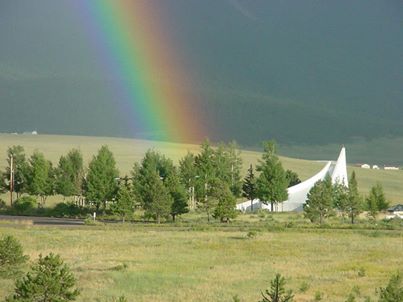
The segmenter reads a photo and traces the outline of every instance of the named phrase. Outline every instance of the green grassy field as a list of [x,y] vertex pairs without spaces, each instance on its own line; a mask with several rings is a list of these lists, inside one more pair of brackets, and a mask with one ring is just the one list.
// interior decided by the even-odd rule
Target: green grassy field
[[[196,153],[199,149],[199,145],[169,143],[130,139],[97,137],[73,136],[43,135],[20,135],[0,134],[0,169],[4,169],[6,162],[6,151],[9,146],[16,145],[21,145],[25,148],[26,154],[30,155],[34,150],[38,150],[44,153],[49,160],[56,164],[62,154],[66,154],[71,148],[77,148],[82,151],[86,165],[90,161],[92,157],[102,145],[108,145],[115,155],[118,167],[122,176],[129,173],[134,163],[140,161],[143,157],[146,151],[151,148],[158,150],[177,163],[188,151]],[[378,182],[382,183],[387,197],[392,203],[403,203],[403,170],[395,171],[373,170],[367,170],[356,167],[348,166],[350,174],[352,170],[356,170],[360,191],[365,195],[371,186]],[[284,167],[296,171],[302,180],[308,178],[316,173],[324,166],[323,162],[281,157]],[[245,173],[250,163],[255,164],[260,157],[260,153],[258,152],[244,150],[242,153],[244,171]],[[331,160],[336,160],[338,155],[336,152]],[[347,148],[347,158],[349,151]]]
[[[198,231],[190,228],[148,225],[123,225],[69,228],[41,227],[28,225],[12,226],[3,223],[0,227],[0,234],[10,234],[18,238],[32,261],[40,254],[54,252],[60,254],[70,266],[78,279],[78,285],[82,292],[78,301],[112,301],[113,297],[124,295],[131,301],[232,301],[233,295],[238,295],[241,301],[259,301],[260,291],[268,286],[275,273],[279,272],[287,278],[287,286],[295,292],[296,301],[312,301],[316,291],[324,293],[323,301],[344,301],[354,287],[362,299],[366,296],[375,297],[375,289],[386,284],[390,274],[402,268],[403,240],[402,231],[339,230],[314,229],[310,230],[263,231],[254,239],[248,239],[245,232],[235,228]],[[13,286],[13,280],[0,278],[0,299],[11,293]],[[309,288],[304,292],[299,289],[305,282]]]

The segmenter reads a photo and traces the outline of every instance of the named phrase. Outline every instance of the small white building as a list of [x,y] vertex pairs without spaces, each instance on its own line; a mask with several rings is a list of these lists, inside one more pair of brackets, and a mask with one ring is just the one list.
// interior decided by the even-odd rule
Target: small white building
[[384,170],[399,170],[399,168],[394,166],[384,166]]
[[380,169],[378,165],[374,165],[373,164],[372,169],[377,170],[379,170]]
[[387,210],[388,212],[388,216],[387,214],[386,219],[400,218],[403,219],[403,204],[399,204],[392,207]]
[[[285,211],[303,211],[303,207],[306,202],[308,193],[315,184],[317,182],[323,180],[328,176],[330,176],[333,183],[338,183],[348,187],[348,179],[346,163],[346,155],[345,148],[343,147],[336,162],[328,161],[322,170],[310,178],[294,186],[288,188],[288,200],[276,205],[273,210],[282,212]],[[249,200],[241,203],[236,206],[237,209],[243,212],[247,212],[252,210],[262,209],[271,210],[270,202],[263,203],[258,199],[251,201]]]
[[362,168],[365,169],[369,169],[372,167],[368,164],[363,164],[359,166]]

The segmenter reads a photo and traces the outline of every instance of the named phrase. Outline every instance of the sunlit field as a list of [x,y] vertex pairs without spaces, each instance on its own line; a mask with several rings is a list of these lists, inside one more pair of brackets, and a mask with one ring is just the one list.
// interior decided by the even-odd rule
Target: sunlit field
[[[401,231],[303,229],[261,230],[255,238],[247,238],[248,228],[219,226],[215,228],[208,228],[176,225],[121,225],[69,227],[43,227],[27,225],[9,225],[3,222],[0,226],[0,234],[10,234],[19,239],[31,260],[37,259],[38,254],[59,253],[71,267],[78,280],[78,285],[81,291],[78,301],[112,301],[113,297],[124,295],[131,301],[232,301],[233,296],[238,295],[241,301],[260,301],[260,291],[268,286],[275,273],[279,272],[287,278],[287,287],[294,290],[296,301],[312,301],[315,294],[320,291],[323,295],[323,301],[344,301],[352,290],[361,297],[375,297],[375,289],[386,284],[390,274],[402,269],[403,239]],[[0,278],[0,299],[11,293],[14,281]],[[251,219],[248,214],[240,219]]]

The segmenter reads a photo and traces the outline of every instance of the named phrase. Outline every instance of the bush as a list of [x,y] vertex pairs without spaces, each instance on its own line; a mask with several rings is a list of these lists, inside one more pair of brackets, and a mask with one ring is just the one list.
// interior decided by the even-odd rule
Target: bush
[[24,264],[28,260],[28,256],[23,254],[23,249],[21,245],[17,239],[9,235],[5,235],[0,240],[0,271],[3,273],[12,273],[16,271],[20,265]]
[[27,215],[32,214],[32,213],[35,209],[37,206],[37,201],[34,197],[30,196],[23,196],[18,199],[13,203],[13,207],[12,208],[18,216],[19,215]]
[[69,267],[65,264],[59,255],[55,255],[52,253],[47,256],[43,257],[40,255],[37,263],[33,265],[31,269],[32,271],[27,273],[25,277],[16,281],[14,294],[5,300],[7,302],[17,302],[34,301],[59,302],[74,301],[79,294],[79,290],[75,288],[74,289],[76,280],[74,276],[70,271]]
[[71,202],[66,202],[68,203],[61,202],[63,203],[59,203],[53,208],[52,213],[54,216],[61,217],[71,217],[78,216],[80,215],[82,211],[80,207],[75,204]]
[[396,273],[395,275],[392,275],[389,281],[387,286],[384,288],[381,287],[379,290],[380,298],[379,297],[379,302],[403,302],[403,291],[402,278],[400,273]]

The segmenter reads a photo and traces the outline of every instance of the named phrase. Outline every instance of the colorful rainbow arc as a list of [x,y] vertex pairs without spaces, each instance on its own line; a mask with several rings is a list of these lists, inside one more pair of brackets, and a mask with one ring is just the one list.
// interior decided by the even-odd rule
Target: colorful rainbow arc
[[187,81],[188,75],[182,70],[175,52],[174,44],[164,26],[164,18],[155,2],[144,0],[98,0],[96,1],[82,1],[86,13],[85,17],[91,29],[91,35],[102,61],[107,67],[107,72],[112,74],[117,85],[114,89],[123,111],[130,110],[134,124],[140,126],[154,138],[159,140],[188,142],[199,140],[205,135],[197,110],[197,101],[186,89],[191,86]]

